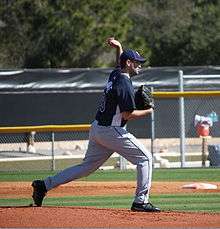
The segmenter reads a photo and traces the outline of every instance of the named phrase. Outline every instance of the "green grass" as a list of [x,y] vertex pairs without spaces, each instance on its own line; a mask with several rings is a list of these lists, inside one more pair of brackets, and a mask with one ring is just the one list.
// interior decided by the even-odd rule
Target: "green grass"
[[[220,168],[187,168],[183,169],[154,169],[153,174],[153,181],[216,181],[216,182],[220,181]],[[89,181],[132,181],[136,180],[136,171],[132,170],[121,171],[117,170],[110,170],[106,171],[97,171],[89,176],[80,180]],[[0,182],[7,181],[31,181],[35,179],[44,179],[45,177],[53,175],[57,173],[57,171],[53,172],[49,171],[24,171],[22,172],[0,172]]]
[[[152,202],[163,210],[168,211],[191,211],[212,212],[216,212],[220,213],[220,193],[206,193],[198,194],[192,193],[194,194],[181,194],[173,195],[169,194],[153,195],[151,197]],[[74,197],[45,198],[44,205],[47,206],[86,206],[102,208],[122,208],[129,209],[132,202],[132,196],[88,196],[90,197],[82,196],[72,196]],[[28,205],[32,200],[28,198],[20,198],[18,199],[0,199],[0,206],[23,206]]]
[[[51,159],[40,160],[16,161],[8,161],[0,162],[0,165],[1,171],[17,171],[15,172],[22,171],[34,171],[39,170],[46,171],[51,169],[52,167],[52,163]],[[55,166],[56,170],[61,170],[68,167],[75,165],[76,165],[82,162],[82,159],[78,158],[68,159],[70,158],[66,159],[56,159],[55,162]],[[118,158],[109,158],[103,165],[103,166],[116,165]]]
[[156,181],[214,181],[219,182],[220,180],[220,168],[186,168],[182,169],[159,169],[154,170],[153,175],[153,180]]
[[[201,155],[186,155],[185,158],[186,162],[201,161],[202,159]],[[168,161],[170,162],[180,162],[181,160],[181,156],[164,156],[162,158],[170,160]]]

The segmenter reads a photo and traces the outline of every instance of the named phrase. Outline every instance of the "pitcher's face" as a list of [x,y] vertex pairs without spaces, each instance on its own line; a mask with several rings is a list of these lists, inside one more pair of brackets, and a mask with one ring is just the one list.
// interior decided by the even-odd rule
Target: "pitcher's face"
[[140,63],[136,61],[130,60],[129,69],[129,75],[132,76],[138,75],[141,70],[142,66],[141,68],[141,63]]

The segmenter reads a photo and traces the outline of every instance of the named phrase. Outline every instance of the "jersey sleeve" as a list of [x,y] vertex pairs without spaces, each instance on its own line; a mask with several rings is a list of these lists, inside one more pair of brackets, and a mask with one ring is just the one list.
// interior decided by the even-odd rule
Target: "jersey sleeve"
[[117,93],[118,103],[120,110],[120,112],[129,111],[133,111],[135,108],[134,93],[134,89],[130,80],[131,79],[123,79],[125,80],[121,80],[121,81],[117,88]]

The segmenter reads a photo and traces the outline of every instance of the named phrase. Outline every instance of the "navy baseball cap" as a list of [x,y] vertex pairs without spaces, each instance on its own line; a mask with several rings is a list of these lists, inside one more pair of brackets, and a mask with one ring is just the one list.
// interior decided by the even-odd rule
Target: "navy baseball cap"
[[135,61],[142,63],[143,63],[147,60],[145,58],[141,56],[138,52],[130,49],[124,51],[123,52],[120,57],[121,60],[127,60],[127,59]]

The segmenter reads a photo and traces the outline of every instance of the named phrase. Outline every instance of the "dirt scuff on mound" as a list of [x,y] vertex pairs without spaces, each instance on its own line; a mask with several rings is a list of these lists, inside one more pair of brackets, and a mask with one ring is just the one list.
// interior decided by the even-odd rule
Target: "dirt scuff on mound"
[[75,227],[82,228],[87,228],[91,227],[96,228],[114,228],[118,227],[125,228],[144,228],[149,227],[172,228],[190,228],[203,227],[215,228],[220,226],[220,214],[197,213],[175,212],[147,213],[139,213],[128,210],[88,208],[76,207],[42,207],[38,208],[30,207],[28,208],[0,208],[0,227],[39,227],[56,227],[71,228]]

